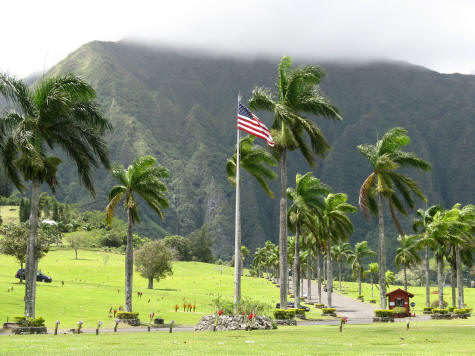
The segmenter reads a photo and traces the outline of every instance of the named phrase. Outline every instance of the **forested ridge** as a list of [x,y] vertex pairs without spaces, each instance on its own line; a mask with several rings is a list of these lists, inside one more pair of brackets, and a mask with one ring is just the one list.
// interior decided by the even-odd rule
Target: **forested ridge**
[[[112,159],[127,166],[139,155],[151,154],[171,172],[168,181],[170,206],[162,222],[142,204],[143,222],[135,227],[138,232],[152,238],[173,234],[187,235],[206,223],[214,240],[215,256],[228,258],[233,254],[234,190],[226,179],[225,161],[233,153],[236,137],[236,103],[238,89],[246,101],[255,86],[274,87],[278,60],[249,60],[225,58],[173,49],[155,49],[125,42],[91,42],[80,48],[50,70],[47,75],[72,72],[82,75],[96,89],[102,109],[114,126],[114,132],[108,137]],[[363,143],[373,143],[392,127],[401,126],[407,129],[412,141],[408,148],[433,165],[432,173],[410,173],[421,185],[430,205],[440,204],[448,208],[456,202],[470,203],[475,195],[475,123],[475,76],[442,74],[402,62],[378,62],[354,64],[328,63],[307,60],[304,64],[320,64],[328,73],[322,84],[324,92],[341,110],[344,122],[331,122],[315,117],[333,149],[324,161],[319,160],[314,175],[332,187],[334,192],[346,192],[350,203],[356,205],[360,186],[371,170],[368,161],[356,151],[356,146]],[[278,198],[270,199],[254,181],[244,174],[242,193],[242,216],[243,244],[254,249],[268,240],[276,242],[278,238]],[[94,175],[98,199],[92,200],[79,185],[75,170],[62,168],[59,175],[58,200],[76,204],[81,208],[103,209],[106,205],[107,193],[113,183],[112,175],[101,169]],[[351,217],[355,227],[354,242],[366,239],[375,247],[376,219],[368,224],[359,211]],[[310,168],[300,155],[290,153],[288,165],[288,182],[294,182],[295,173],[306,173]],[[395,244],[396,233],[392,223],[388,218],[388,246]],[[274,119],[267,113],[256,112],[267,125]],[[402,218],[405,229],[409,231],[412,218]],[[270,187],[278,194],[279,182],[274,181]],[[419,201],[417,206],[425,208],[425,203]]]

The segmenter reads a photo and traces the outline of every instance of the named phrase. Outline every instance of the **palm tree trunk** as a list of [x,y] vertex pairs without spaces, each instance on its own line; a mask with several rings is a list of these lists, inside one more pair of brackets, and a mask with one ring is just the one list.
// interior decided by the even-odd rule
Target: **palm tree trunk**
[[374,299],[374,295],[373,282],[373,276],[371,273],[371,291],[372,299]]
[[35,319],[36,284],[36,279],[38,262],[37,255],[38,227],[38,220],[40,184],[40,180],[38,178],[34,178],[32,184],[31,210],[29,220],[30,228],[27,249],[27,253],[25,271],[25,316]]
[[293,271],[294,269],[293,276],[293,283],[295,299],[295,307],[298,307],[300,304],[300,265],[299,232],[299,227],[297,223],[296,230],[295,242],[294,251],[294,262]]
[[23,261],[20,261],[20,272],[21,270],[20,277],[20,284],[24,283],[23,282],[23,273],[26,273],[23,270]]
[[439,308],[443,309],[443,282],[444,284],[442,273],[443,275],[443,256],[439,255],[437,257],[437,263],[438,267],[437,270],[438,288],[438,292]]
[[78,257],[78,247],[75,247],[75,258],[77,261]]
[[455,266],[451,263],[451,285],[452,303],[452,307],[456,308],[456,271]]
[[127,240],[126,251],[125,274],[125,312],[132,312],[132,297],[133,275],[133,254],[132,231],[132,225],[133,221],[132,216],[132,210],[127,208],[128,218]]
[[148,280],[148,289],[153,289],[153,277],[149,277]]
[[358,296],[362,295],[362,291],[361,278],[361,270],[359,267],[358,274]]
[[406,267],[405,263],[403,267],[404,283],[404,291],[407,291],[407,276],[406,271]]
[[287,310],[288,273],[287,258],[288,254],[287,237],[287,210],[286,187],[287,178],[286,159],[286,149],[284,148],[282,152],[281,161],[281,186],[280,209],[279,239],[280,257],[279,255],[280,263],[280,307]]
[[459,309],[464,308],[464,298],[463,283],[462,264],[461,257],[460,248],[457,244],[456,249],[456,259],[457,281],[457,285],[458,297],[457,299],[458,303],[458,307]]
[[342,262],[340,262],[338,263],[339,271],[339,291],[341,292],[342,289],[341,284],[341,280],[342,266]]
[[425,250],[425,268],[426,296],[426,307],[430,307],[430,276],[429,257],[429,247],[430,246],[426,245]]
[[322,281],[322,276],[321,271],[322,273],[322,268],[321,254],[320,250],[318,250],[317,257],[317,285],[318,299],[318,303],[321,304],[322,304],[322,295],[321,291]]
[[329,309],[332,305],[332,292],[333,274],[331,256],[331,243],[330,236],[328,237],[327,248],[327,301]]
[[378,255],[379,273],[380,295],[380,305],[382,309],[387,309],[386,290],[386,276],[385,278],[386,268],[385,240],[384,231],[383,206],[382,201],[382,194],[378,192],[378,226],[379,230],[378,237],[378,247],[379,251]]
[[311,254],[311,250],[312,249],[308,248],[307,257],[307,271],[306,276],[307,274],[307,300],[310,301],[311,301],[311,283],[312,279],[311,272],[311,265],[312,261]]

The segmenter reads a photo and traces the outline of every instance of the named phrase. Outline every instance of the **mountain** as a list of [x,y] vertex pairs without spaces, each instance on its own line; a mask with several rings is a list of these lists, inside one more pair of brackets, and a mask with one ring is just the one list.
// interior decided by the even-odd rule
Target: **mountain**
[[[163,222],[142,204],[144,220],[136,229],[148,237],[159,237],[168,233],[186,235],[206,223],[215,241],[215,255],[228,259],[233,253],[234,191],[225,176],[225,161],[233,152],[236,138],[236,100],[238,89],[246,100],[255,86],[275,87],[278,61],[233,59],[176,49],[156,48],[125,42],[91,42],[81,47],[51,69],[47,75],[75,72],[85,77],[97,91],[99,100],[104,112],[114,125],[114,132],[108,137],[112,159],[127,166],[138,155],[151,154],[170,170],[169,189],[170,206]],[[319,160],[314,174],[336,191],[348,193],[351,204],[356,204],[360,186],[371,170],[369,163],[355,150],[358,144],[373,143],[390,128],[401,125],[407,129],[413,142],[407,147],[434,165],[431,173],[411,173],[421,184],[430,204],[439,203],[448,207],[456,202],[471,203],[475,195],[475,76],[442,74],[403,62],[387,61],[354,64],[348,63],[309,63],[304,64],[320,64],[328,73],[321,86],[329,98],[340,108],[344,118],[344,122],[329,122],[320,118],[315,118],[332,146],[332,150],[324,161]],[[278,241],[278,199],[269,199],[252,179],[245,174],[243,182],[242,207],[243,243],[253,250],[267,240]],[[79,185],[73,166],[67,161],[60,170],[58,198],[67,202],[73,202],[84,208],[104,209],[108,191],[114,182],[110,174],[102,169],[96,173],[97,200],[91,199]],[[356,229],[352,242],[369,239],[373,245],[377,221],[367,223],[359,212],[352,217]],[[306,172],[310,169],[300,155],[292,152],[289,157],[288,185],[294,185],[296,172]],[[388,235],[394,243],[396,233],[388,217]],[[269,113],[259,112],[261,119],[270,125],[273,118]],[[278,196],[279,184],[277,180],[271,186]],[[407,231],[410,224],[410,218],[402,218]]]

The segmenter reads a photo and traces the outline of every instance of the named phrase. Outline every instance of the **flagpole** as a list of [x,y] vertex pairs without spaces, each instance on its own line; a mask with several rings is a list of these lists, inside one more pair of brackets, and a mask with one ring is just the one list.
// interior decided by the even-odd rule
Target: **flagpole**
[[[236,163],[236,197],[235,220],[235,251],[234,255],[235,257],[234,262],[235,266],[234,277],[234,295],[235,313],[237,313],[237,309],[240,302],[241,296],[241,273],[240,269],[241,263],[241,232],[240,209],[240,131],[236,126],[237,130],[237,145],[236,152],[237,156]],[[239,92],[238,97],[237,116],[239,113],[239,106],[241,97]]]

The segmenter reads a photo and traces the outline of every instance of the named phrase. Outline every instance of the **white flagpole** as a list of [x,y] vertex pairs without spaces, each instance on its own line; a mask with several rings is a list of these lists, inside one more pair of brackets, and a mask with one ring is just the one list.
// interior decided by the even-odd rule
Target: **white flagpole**
[[[234,297],[235,311],[237,314],[237,307],[240,302],[241,296],[241,273],[240,269],[241,263],[241,233],[240,210],[240,131],[236,126],[237,130],[237,147],[236,152],[237,156],[236,163],[236,197],[235,220],[235,251],[234,255],[235,257],[234,262],[235,266],[234,281]],[[240,92],[238,95],[238,101],[237,114],[239,114],[239,104],[241,99]],[[237,116],[236,119],[237,122]]]

